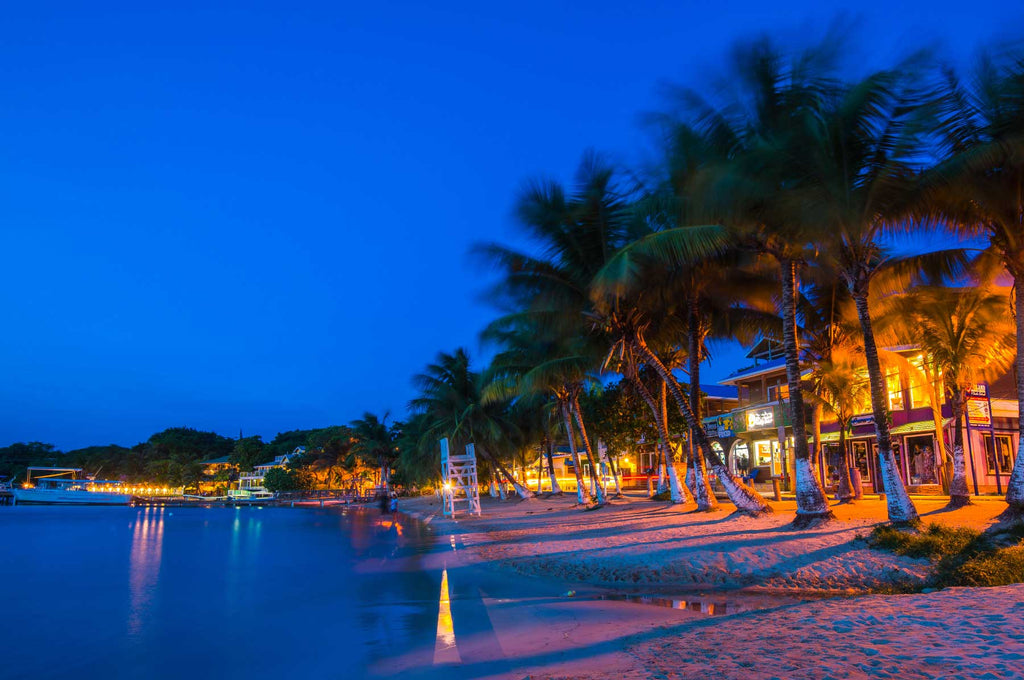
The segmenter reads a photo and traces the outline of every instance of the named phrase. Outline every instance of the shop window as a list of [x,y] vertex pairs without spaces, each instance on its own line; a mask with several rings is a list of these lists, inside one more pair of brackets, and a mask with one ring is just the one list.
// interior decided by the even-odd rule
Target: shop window
[[860,472],[862,478],[862,482],[866,483],[871,481],[870,467],[868,457],[868,441],[856,441],[852,443],[852,447],[854,458],[854,465]]
[[936,461],[933,436],[906,437],[906,447],[910,472],[910,483],[915,485],[930,484],[938,483],[936,472]]
[[1008,474],[1012,472],[1013,463],[1014,459],[1012,447],[1012,438],[1008,435],[996,435],[995,440],[995,446],[993,446],[993,440],[992,436],[984,433],[983,437],[986,455],[988,473],[993,475],[999,472],[1003,474]]
[[904,409],[904,405],[903,392],[899,373],[886,376],[886,384],[888,392],[889,404],[890,411],[900,411]]
[[732,452],[733,471],[737,474],[745,474],[749,473],[751,466],[749,449],[746,443],[739,442],[733,447]]

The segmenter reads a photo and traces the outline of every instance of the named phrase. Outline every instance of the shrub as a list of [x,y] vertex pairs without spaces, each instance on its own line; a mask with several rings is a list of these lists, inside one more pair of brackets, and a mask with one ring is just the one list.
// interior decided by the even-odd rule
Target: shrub
[[1024,534],[1024,523],[995,528],[986,533],[964,527],[954,528],[944,527],[933,523],[922,532],[902,530],[889,526],[877,526],[866,540],[872,548],[887,550],[912,557],[927,557],[937,561],[936,570],[927,585],[933,588],[957,586],[997,586],[1024,582],[1024,545],[1020,544]]
[[981,539],[983,533],[973,529],[962,527],[952,528],[933,523],[922,531],[905,530],[889,526],[879,526],[874,529],[867,540],[871,547],[892,551],[898,554],[913,557],[924,557],[936,559],[961,553],[973,543]]
[[1024,546],[1016,546],[980,554],[959,564],[957,568],[947,571],[940,568],[935,580],[943,586],[998,586],[1024,582]]

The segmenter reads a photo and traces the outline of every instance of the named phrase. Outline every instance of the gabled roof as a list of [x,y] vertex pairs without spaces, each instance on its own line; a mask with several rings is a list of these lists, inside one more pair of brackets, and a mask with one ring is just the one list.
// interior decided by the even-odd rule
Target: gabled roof
[[785,358],[779,358],[741,369],[731,374],[725,379],[719,382],[719,385],[724,385],[735,386],[739,379],[755,377],[774,371],[785,365]]
[[204,465],[225,464],[229,464],[229,456],[223,456],[218,458],[210,459],[202,461],[203,466]]

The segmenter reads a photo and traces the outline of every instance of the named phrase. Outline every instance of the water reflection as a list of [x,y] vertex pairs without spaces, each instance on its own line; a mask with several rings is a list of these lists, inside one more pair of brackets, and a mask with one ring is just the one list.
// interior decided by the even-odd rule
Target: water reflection
[[597,596],[599,600],[621,601],[652,605],[681,610],[687,610],[709,616],[719,616],[730,615],[765,608],[765,605],[753,602],[740,602],[727,600],[692,597],[686,599],[644,595],[614,593]]
[[456,644],[448,583],[447,568],[442,571],[442,579],[439,603],[439,608],[434,656],[434,664],[453,663],[462,663]]
[[129,564],[129,595],[130,599],[128,623],[129,634],[136,635],[142,630],[159,578],[162,553],[164,525],[164,507],[147,507],[137,513],[133,528]]

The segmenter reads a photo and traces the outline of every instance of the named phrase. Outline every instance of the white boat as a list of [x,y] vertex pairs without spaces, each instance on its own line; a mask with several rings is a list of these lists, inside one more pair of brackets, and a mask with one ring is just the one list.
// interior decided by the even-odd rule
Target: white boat
[[105,481],[78,477],[83,470],[75,468],[51,468],[29,467],[25,484],[11,490],[17,504],[64,504],[87,505],[129,505],[133,496],[125,490],[121,482]]

